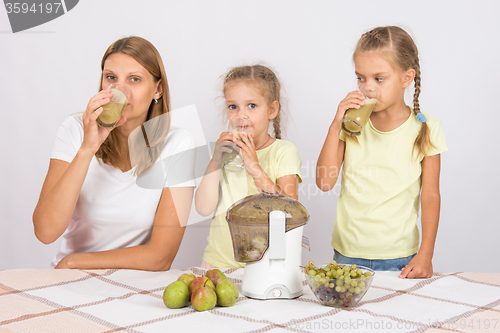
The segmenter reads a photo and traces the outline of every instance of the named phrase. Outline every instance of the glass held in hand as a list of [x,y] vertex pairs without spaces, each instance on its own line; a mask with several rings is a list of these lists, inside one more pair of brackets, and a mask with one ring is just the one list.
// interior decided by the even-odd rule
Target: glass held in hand
[[124,109],[128,102],[129,91],[127,89],[125,85],[119,84],[112,84],[106,89],[110,90],[113,95],[109,103],[103,105],[103,111],[97,119],[98,125],[105,128],[114,128],[114,127],[121,117]]
[[361,134],[361,130],[365,127],[376,103],[378,96],[378,91],[373,85],[369,84],[365,84],[361,83],[359,86],[359,90],[364,97],[365,97],[364,102],[365,104],[358,109],[353,108],[346,110],[342,123],[342,129],[349,134],[357,136]]
[[[240,153],[240,149],[238,146],[234,147],[229,145],[227,147],[231,149],[231,152],[227,153],[223,153],[223,158],[222,169],[226,171],[231,171],[236,172],[243,171],[245,167],[243,159]],[[241,141],[240,134],[247,135],[251,124],[249,119],[245,118],[233,117],[228,120],[228,131],[232,133],[234,137]]]

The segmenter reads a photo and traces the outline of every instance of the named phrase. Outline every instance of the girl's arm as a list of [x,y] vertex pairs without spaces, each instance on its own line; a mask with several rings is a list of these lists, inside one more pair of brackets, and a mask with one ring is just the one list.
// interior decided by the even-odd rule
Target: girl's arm
[[353,91],[348,94],[339,104],[335,117],[330,126],[328,134],[318,159],[316,171],[316,184],[318,188],[325,192],[333,189],[337,181],[340,171],[341,166],[343,162],[345,149],[345,142],[339,139],[341,128],[342,120],[346,111],[350,108],[354,108],[359,109],[360,106],[364,105],[363,96],[357,91]]
[[432,277],[433,273],[432,261],[439,220],[440,210],[440,192],[439,187],[440,165],[440,154],[425,157],[422,162],[422,179],[421,202],[421,209],[422,241],[418,253],[402,271],[400,278],[428,278]]
[[[50,161],[49,168],[40,195],[39,200],[33,214],[33,219],[35,235],[41,242],[48,244],[53,242],[60,237],[67,227],[71,219],[80,191],[88,170],[89,165],[95,153],[109,134],[110,130],[98,127],[96,119],[102,112],[101,106],[109,102],[112,95],[109,90],[104,90],[92,97],[82,117],[84,129],[84,139],[80,148],[71,163],[54,159]],[[122,117],[116,126],[119,126],[125,122],[126,118]]]
[[161,271],[170,269],[172,263],[180,246],[187,222],[191,205],[193,194],[193,187],[180,187],[178,188],[164,188],[159,203],[155,217],[152,231],[151,238],[148,244],[100,252],[80,253],[73,253],[63,258],[55,268],[99,269],[130,269],[154,271]]
[[278,178],[275,184],[264,171],[258,161],[256,150],[252,135],[250,132],[248,136],[242,135],[242,142],[238,140],[234,139],[233,142],[239,145],[241,149],[241,153],[245,164],[245,168],[248,173],[253,179],[258,190],[267,190],[279,192],[281,194],[288,196],[297,200],[298,198],[298,188],[299,182],[298,175],[289,175]]
[[229,153],[232,150],[226,146],[232,141],[233,135],[229,132],[223,132],[218,140],[217,140],[213,156],[197,189],[195,195],[195,207],[197,212],[202,216],[207,216],[213,213],[217,205],[219,198],[219,181],[222,163],[222,154],[225,152]]

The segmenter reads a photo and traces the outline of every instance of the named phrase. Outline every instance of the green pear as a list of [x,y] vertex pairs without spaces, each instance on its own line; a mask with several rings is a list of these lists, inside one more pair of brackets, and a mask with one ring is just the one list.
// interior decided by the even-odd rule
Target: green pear
[[206,284],[206,286],[211,288],[214,290],[215,290],[215,286],[212,282],[211,280],[206,277],[196,277],[191,284],[190,288],[191,294],[195,291],[196,288],[202,285]]
[[214,284],[216,286],[223,280],[227,279],[227,277],[218,269],[211,269],[206,272],[205,276],[211,280]]
[[179,281],[183,281],[188,287],[189,288],[196,277],[194,274],[190,273],[184,273],[176,280]]
[[[207,286],[208,282],[197,287],[192,294],[191,299],[191,303],[194,309],[198,311],[205,311],[213,309],[216,305],[217,301],[217,295],[212,287]],[[209,281],[211,281],[207,279]]]
[[186,284],[182,281],[175,281],[167,286],[163,294],[163,301],[165,305],[169,308],[173,309],[180,308],[184,307],[189,302],[189,298],[190,294],[189,289]]
[[232,306],[236,303],[239,296],[239,291],[236,285],[228,279],[224,279],[217,286],[215,290],[217,297],[217,302],[219,306],[228,307]]

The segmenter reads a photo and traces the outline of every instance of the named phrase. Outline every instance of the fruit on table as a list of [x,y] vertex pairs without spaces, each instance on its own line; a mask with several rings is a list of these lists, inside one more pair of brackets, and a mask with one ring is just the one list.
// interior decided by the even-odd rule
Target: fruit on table
[[169,308],[175,309],[185,307],[190,301],[193,308],[198,311],[206,311],[212,309],[217,305],[227,307],[232,306],[236,303],[239,296],[239,291],[236,285],[231,281],[218,269],[207,270],[205,276],[197,277],[191,273],[184,273],[178,279],[167,286],[163,294],[163,300],[165,305]]
[[217,305],[227,307],[233,306],[236,302],[239,296],[239,291],[235,284],[226,278],[217,284],[215,291],[217,296]]
[[192,295],[194,292],[199,286],[207,284],[206,285],[207,287],[211,287],[214,291],[215,290],[215,286],[211,280],[209,278],[205,277],[196,277],[191,284],[190,289]]
[[226,280],[228,278],[218,269],[211,269],[206,272],[205,277],[209,278],[213,283],[216,287],[222,280]]
[[206,283],[200,285],[196,288],[192,294],[191,299],[191,303],[194,309],[198,311],[205,311],[213,309],[217,303],[217,297],[216,293],[213,288],[207,285],[210,280],[207,279]]
[[184,273],[176,280],[179,281],[183,281],[188,287],[189,288],[196,277],[194,274],[190,273]]
[[339,265],[334,261],[324,267],[319,268],[315,266],[312,260],[304,268],[305,272],[308,276],[309,285],[318,299],[326,305],[335,305],[343,307],[349,307],[358,302],[363,296],[366,291],[367,285],[369,285],[372,273],[363,271],[355,265]]
[[186,284],[182,281],[176,281],[167,286],[163,294],[163,302],[168,308],[175,309],[184,307],[189,301],[190,294],[189,289]]

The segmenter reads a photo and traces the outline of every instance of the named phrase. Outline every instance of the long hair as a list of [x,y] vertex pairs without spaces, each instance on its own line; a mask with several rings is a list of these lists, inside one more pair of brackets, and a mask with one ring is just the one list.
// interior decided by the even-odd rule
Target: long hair
[[227,90],[236,84],[243,81],[249,82],[253,84],[255,88],[259,90],[261,94],[265,97],[269,105],[275,101],[278,101],[279,105],[278,113],[273,120],[274,137],[281,140],[282,105],[280,93],[280,83],[275,73],[267,67],[262,65],[254,65],[250,66],[242,66],[233,68],[224,76],[223,90],[224,96]]
[[[101,63],[101,70],[103,70],[106,59],[113,54],[120,53],[130,56],[148,71],[153,77],[156,83],[161,80],[160,84],[162,88],[162,95],[157,101],[152,100],[148,110],[146,121],[147,123],[147,132],[143,123],[140,129],[133,130],[135,132],[139,131],[143,137],[141,142],[145,142],[145,146],[137,145],[130,145],[131,138],[129,136],[129,146],[135,147],[134,151],[130,153],[132,166],[135,166],[134,175],[140,175],[148,171],[162,152],[170,127],[170,96],[168,83],[166,74],[160,54],[157,50],[150,42],[143,38],[135,36],[130,36],[116,41],[110,45],[104,54]],[[112,130],[95,155],[104,163],[116,167],[123,157],[119,146],[118,134]],[[103,89],[102,84],[102,72],[101,77],[99,91]]]
[[[395,26],[388,26],[386,27],[378,27],[373,29],[362,35],[357,45],[353,55],[353,59],[358,55],[369,51],[384,52],[388,57],[388,61],[396,68],[404,72],[410,69],[415,69],[415,74],[414,80],[415,90],[413,100],[413,111],[415,116],[420,112],[419,97],[421,90],[421,73],[418,52],[416,45],[410,35],[402,28]],[[414,150],[426,157],[427,148],[433,147],[430,138],[430,132],[427,123],[423,122],[419,133],[414,143]]]

